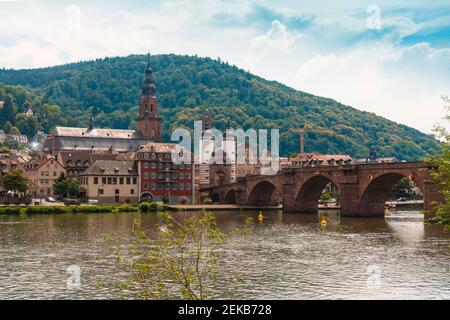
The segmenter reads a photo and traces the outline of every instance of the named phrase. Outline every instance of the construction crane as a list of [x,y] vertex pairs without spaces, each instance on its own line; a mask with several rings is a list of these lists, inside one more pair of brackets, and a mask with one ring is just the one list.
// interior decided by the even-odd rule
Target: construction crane
[[305,142],[304,144],[305,133],[319,133],[330,134],[334,134],[334,132],[329,130],[323,130],[305,129],[293,129],[294,132],[299,132],[300,134],[300,154],[303,155],[304,153],[304,148]]

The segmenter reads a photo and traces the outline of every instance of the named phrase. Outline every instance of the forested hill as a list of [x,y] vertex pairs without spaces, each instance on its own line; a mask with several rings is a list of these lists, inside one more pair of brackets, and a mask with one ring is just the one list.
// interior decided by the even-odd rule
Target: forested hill
[[[221,61],[190,56],[170,55],[154,55],[150,60],[157,89],[161,116],[163,120],[165,140],[169,140],[171,129],[178,126],[193,128],[193,120],[199,120],[205,110],[209,108],[215,127],[222,129],[228,125],[234,128],[280,128],[281,154],[286,155],[298,152],[299,136],[292,129],[300,128],[329,129],[334,131],[335,135],[307,134],[305,150],[321,153],[343,153],[361,157],[367,156],[369,146],[375,145],[380,155],[397,157],[402,160],[416,160],[437,148],[437,141],[427,135],[409,127],[395,123],[384,118],[343,105],[331,99],[319,97],[295,90],[279,83],[265,80]],[[87,126],[90,113],[94,114],[96,127],[134,128],[147,57],[143,55],[132,55],[127,57],[108,58],[48,68],[25,70],[0,70],[0,89],[0,99],[5,102],[0,114],[0,129],[6,124],[9,131],[12,125],[30,136],[38,129],[49,130],[56,125],[67,126]],[[30,105],[35,116],[26,118],[23,113]]]

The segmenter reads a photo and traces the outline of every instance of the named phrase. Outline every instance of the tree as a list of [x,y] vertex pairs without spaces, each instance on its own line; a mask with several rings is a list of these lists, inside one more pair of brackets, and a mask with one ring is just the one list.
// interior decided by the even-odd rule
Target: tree
[[16,126],[20,132],[30,137],[34,136],[36,133],[39,127],[38,123],[35,116],[28,116],[24,113],[18,113],[16,117]]
[[3,127],[3,131],[7,134],[10,134],[13,127],[13,126],[10,121],[6,121],[6,122]]
[[248,228],[252,222],[251,218],[247,220],[245,227],[226,233],[219,229],[214,214],[203,210],[200,216],[195,215],[180,222],[174,219],[170,212],[158,212],[163,221],[156,228],[149,230],[142,229],[138,220],[133,224],[131,245],[123,245],[121,239],[108,238],[115,253],[115,260],[127,276],[124,280],[115,283],[114,287],[134,294],[137,299],[178,299],[199,300],[208,299],[212,294],[208,288],[213,286],[216,281],[230,286],[230,292],[239,283],[240,277],[233,275],[227,275],[227,279],[221,279],[217,269],[221,255],[221,246],[228,237],[239,234],[244,235],[248,232]]
[[163,203],[164,204],[168,204],[170,200],[169,196],[167,195],[163,195],[165,196],[162,196],[161,200]]
[[320,199],[321,202],[327,202],[331,200],[332,199],[331,195],[327,192],[325,192],[321,194]]
[[[444,201],[440,203],[436,203],[433,208],[432,213],[435,214],[433,218],[429,219],[430,222],[440,224],[445,226],[445,228],[450,230],[450,132],[443,127],[444,126],[437,125],[434,130],[436,136],[442,139],[441,150],[439,154],[427,158],[428,163],[432,166],[432,176],[434,181],[442,187],[442,192],[444,197]],[[447,113],[444,119],[450,122],[450,99],[447,95],[442,97]]]
[[81,190],[80,182],[74,179],[65,177],[66,176],[62,176],[56,180],[54,185],[53,188],[55,194],[62,196],[67,196],[67,198],[70,198],[70,196],[78,196]]
[[25,175],[25,172],[21,169],[16,169],[8,173],[4,178],[3,185],[5,189],[13,191],[15,196],[17,192],[22,193],[26,192],[28,189],[28,179]]

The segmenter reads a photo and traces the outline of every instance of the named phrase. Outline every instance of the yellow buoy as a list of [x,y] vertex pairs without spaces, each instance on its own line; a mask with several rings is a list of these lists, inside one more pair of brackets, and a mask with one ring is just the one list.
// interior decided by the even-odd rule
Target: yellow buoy
[[262,211],[260,211],[258,217],[258,221],[261,221],[259,222],[263,221],[264,217]]

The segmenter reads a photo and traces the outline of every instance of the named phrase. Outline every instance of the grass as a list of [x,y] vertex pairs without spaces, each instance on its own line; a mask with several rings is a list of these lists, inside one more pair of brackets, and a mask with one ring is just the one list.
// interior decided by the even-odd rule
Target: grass
[[138,212],[140,208],[136,205],[127,205],[123,206],[117,205],[98,205],[94,206],[19,206],[10,206],[0,207],[0,214],[31,214],[29,215],[38,214],[52,214],[75,213],[99,213],[132,212]]

